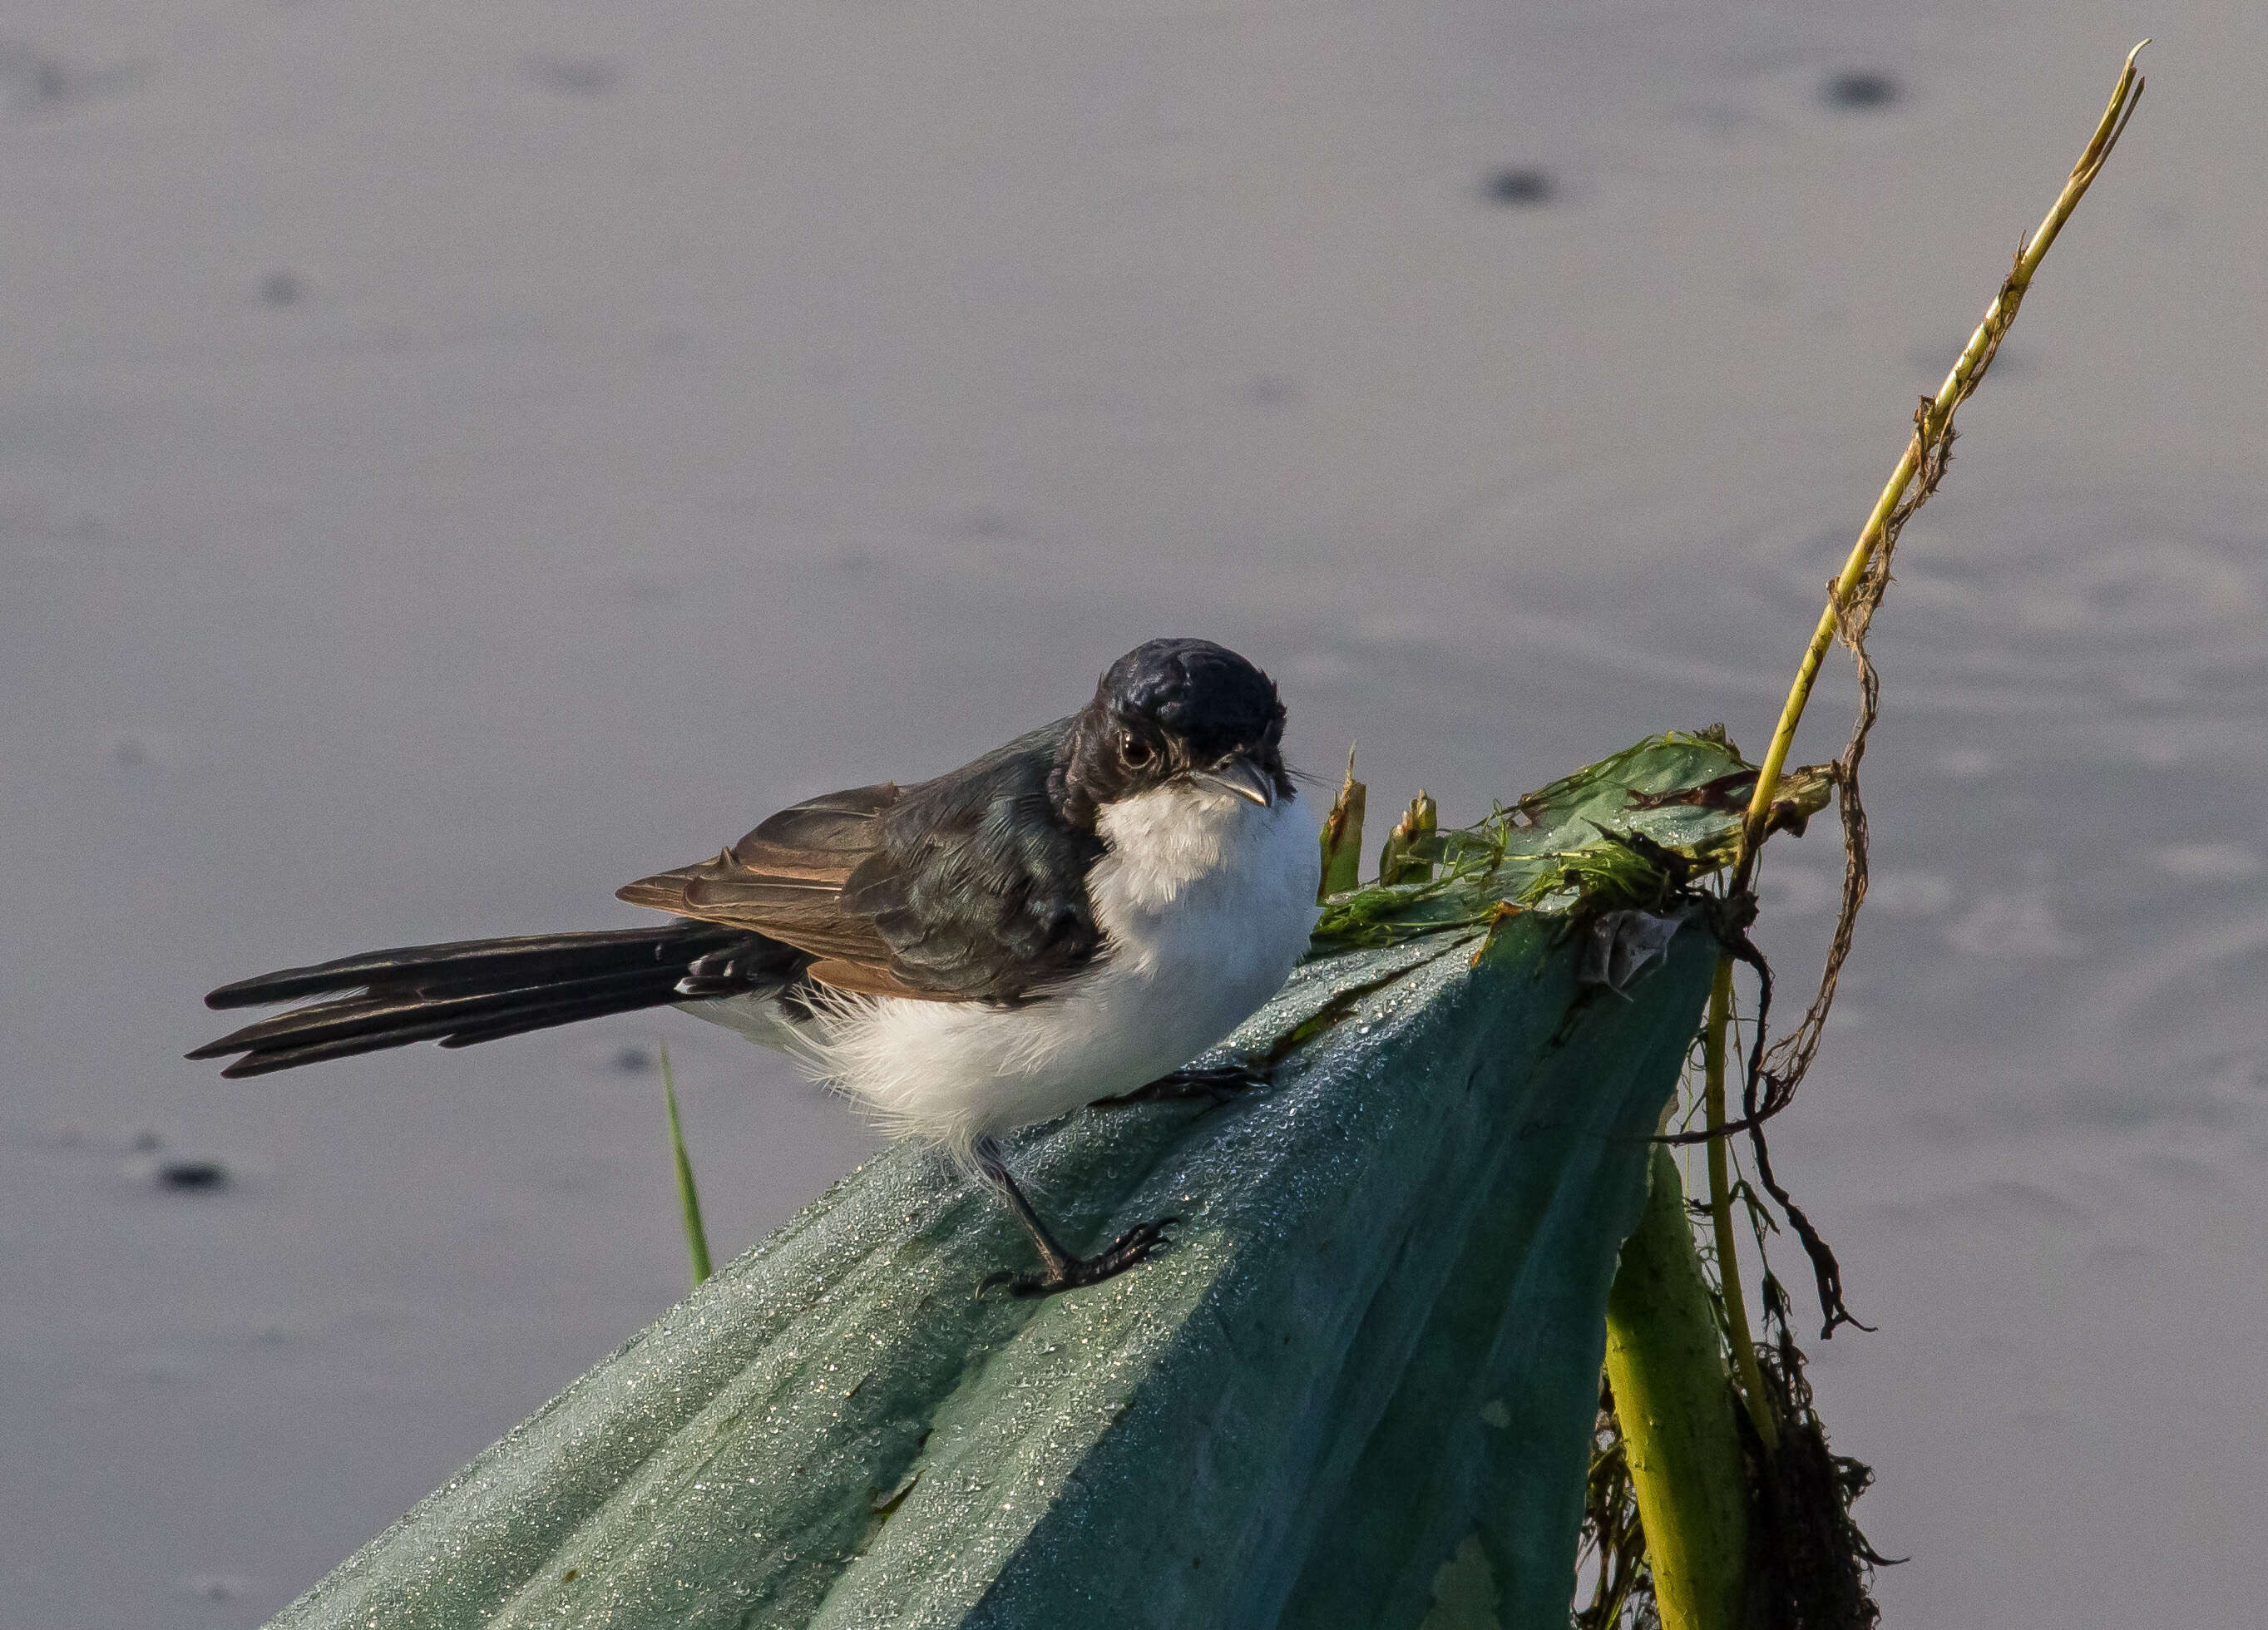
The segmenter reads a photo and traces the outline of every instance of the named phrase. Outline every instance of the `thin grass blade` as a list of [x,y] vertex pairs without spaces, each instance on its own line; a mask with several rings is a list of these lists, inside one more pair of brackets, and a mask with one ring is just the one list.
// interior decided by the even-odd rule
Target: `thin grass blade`
[[669,1132],[683,1226],[688,1249],[693,1282],[696,1287],[711,1275],[712,1268],[696,1180],[682,1136],[679,1109],[674,1088],[674,1074],[665,1043],[659,1049]]

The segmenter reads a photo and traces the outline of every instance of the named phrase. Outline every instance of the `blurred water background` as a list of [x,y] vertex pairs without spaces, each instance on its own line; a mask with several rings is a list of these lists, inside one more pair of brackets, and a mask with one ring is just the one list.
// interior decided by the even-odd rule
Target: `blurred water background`
[[[18,0],[0,17],[0,1623],[23,1630],[254,1625],[680,1294],[685,1276],[652,1049],[667,1034],[718,1250],[741,1250],[861,1157],[868,1134],[772,1058],[674,1014],[231,1084],[178,1055],[215,1032],[197,999],[219,980],[391,943],[635,921],[615,883],[713,851],[775,806],[836,785],[930,774],[1079,703],[1108,659],[1151,634],[1202,632],[1250,653],[1286,686],[1296,757],[1332,776],[1354,737],[1377,804],[1427,785],[1455,822],[1658,727],[1723,722],[1759,752],[1832,568],[2017,244],[2053,195],[2134,39],[2156,33],[2142,112],[2035,290],[1876,626],[1889,708],[1868,763],[1878,878],[1824,1060],[1778,1135],[1784,1170],[1842,1253],[1859,1332],[1818,1349],[1815,1376],[1837,1442],[1881,1473],[1864,1505],[1891,1625],[2254,1625],[2268,1453],[2268,794],[2263,11],[2238,3],[1303,4],[990,0],[612,5]],[[1767,943],[1799,987],[1823,938],[1838,863],[1826,825],[1769,865]],[[1838,672],[1797,754],[1832,756],[1851,694]]]

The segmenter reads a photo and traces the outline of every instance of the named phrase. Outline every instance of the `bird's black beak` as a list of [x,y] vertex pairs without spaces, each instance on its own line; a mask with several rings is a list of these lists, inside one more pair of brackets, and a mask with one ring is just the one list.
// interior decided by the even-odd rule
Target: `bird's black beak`
[[1232,794],[1264,808],[1272,808],[1278,795],[1273,778],[1245,754],[1238,753],[1227,757],[1210,770],[1189,771],[1189,780],[1197,785]]

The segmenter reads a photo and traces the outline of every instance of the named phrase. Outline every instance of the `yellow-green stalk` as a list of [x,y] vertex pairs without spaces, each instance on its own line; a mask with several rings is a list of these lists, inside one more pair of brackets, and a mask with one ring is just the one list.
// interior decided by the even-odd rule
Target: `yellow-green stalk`
[[1917,429],[1854,545],[1809,643],[1757,778],[1747,819],[1735,884],[1744,887],[1751,876],[1783,766],[1824,655],[1834,641],[1839,614],[1857,588],[1883,538],[1885,527],[1913,482],[1930,445],[1941,438],[1955,411],[1976,387],[2009,328],[2040,263],[2107,159],[2139,100],[2144,83],[2136,74],[2136,60],[2146,40],[2130,51],[2102,118],[2051,210],[2022,249],[2003,285],[1936,395],[1917,416]]
[[[1657,1149],[1654,1186],[1640,1230],[1626,1247],[1609,1298],[1608,1371],[1624,1436],[1663,1622],[1668,1630],[1711,1630],[1736,1623],[1742,1605],[1749,1511],[1736,1442],[1727,1450],[1733,1410],[1712,1325],[1705,1354],[1693,1335],[1692,1295],[1706,1300],[1695,1256],[1673,1162]],[[2106,111],[2053,206],[2022,248],[1996,297],[1934,397],[1922,402],[1909,443],[1836,580],[1792,687],[1754,788],[1732,874],[1734,891],[1749,888],[1795,733],[1828,648],[1917,479],[1943,444],[1956,410],[1984,377],[2047,252],[2111,152],[2144,88],[2135,69],[2141,44],[2127,55]],[[1747,1406],[1768,1447],[1777,1436],[1749,1331],[1732,1218],[1729,1162],[1726,1149],[1725,1046],[1730,1015],[1730,960],[1719,965],[1705,1036],[1705,1102],[1712,1222],[1727,1331]]]
[[1624,1246],[1608,1302],[1606,1368],[1618,1420],[1664,1630],[1740,1630],[1746,1597],[1750,1513],[1747,1481],[1719,1335],[1685,1209],[1676,1164],[1665,1147],[1655,1147],[1649,1191],[1639,1225]]
[[[1765,1390],[1745,1304],[1732,1210],[1727,1139],[1719,1135],[1706,1141],[1711,1211],[1719,1288],[1726,1316],[1727,1343],[1733,1356],[1743,1400],[1756,1433],[1768,1451],[1778,1448],[1778,1433],[1770,1398]],[[1704,1088],[1706,1125],[1714,1129],[1727,1124],[1726,1063],[1733,973],[1732,958],[1719,957],[1712,985],[1704,1037]]]
[[[2021,250],[2000,290],[1936,394],[1917,411],[1915,431],[1866,522],[1837,580],[1801,661],[1756,780],[1734,867],[1734,888],[1744,889],[1750,881],[1789,751],[1818,673],[1841,620],[1933,446],[1943,440],[1957,409],[1977,387],[2010,328],[2039,265],[2113,150],[2145,87],[2135,65],[2146,40],[2129,52],[2103,115],[2052,207]],[[1708,1140],[1711,1209],[1732,1345],[1742,1372],[1742,1389],[1761,1435],[1772,1441],[1745,1318],[1733,1225],[1727,1160],[1721,1134]],[[1730,961],[1720,962],[1705,1047],[1706,1126],[1716,1133],[1725,1125],[1723,1032],[1729,1008]]]

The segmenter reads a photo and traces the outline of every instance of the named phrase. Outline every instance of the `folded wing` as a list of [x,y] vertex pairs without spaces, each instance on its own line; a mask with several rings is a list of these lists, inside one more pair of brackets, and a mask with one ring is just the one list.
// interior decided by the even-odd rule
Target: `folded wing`
[[623,901],[696,920],[756,932],[814,955],[807,977],[838,990],[940,1000],[1020,1001],[1091,960],[1100,945],[1085,890],[1085,873],[1101,848],[1093,836],[1071,830],[1054,815],[1047,784],[1064,722],[1024,737],[953,774],[908,788],[890,783],[828,794],[776,814],[715,859],[637,881],[617,893]]

